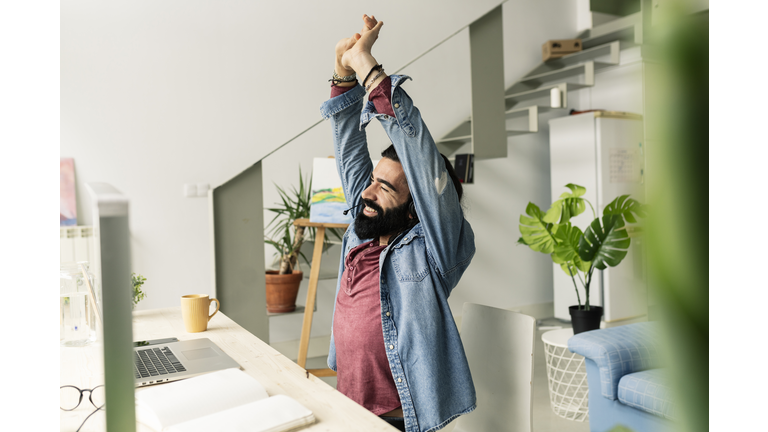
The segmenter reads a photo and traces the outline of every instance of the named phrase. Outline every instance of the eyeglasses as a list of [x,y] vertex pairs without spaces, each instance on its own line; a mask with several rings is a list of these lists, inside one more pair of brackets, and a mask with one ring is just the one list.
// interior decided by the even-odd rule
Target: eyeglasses
[[80,430],[88,419],[94,414],[105,406],[105,390],[104,385],[97,386],[92,389],[80,389],[77,387],[69,385],[60,386],[60,409],[64,411],[71,411],[77,408],[83,400],[83,396],[85,392],[89,393],[88,400],[97,408],[90,414],[89,414],[78,428],[76,432]]

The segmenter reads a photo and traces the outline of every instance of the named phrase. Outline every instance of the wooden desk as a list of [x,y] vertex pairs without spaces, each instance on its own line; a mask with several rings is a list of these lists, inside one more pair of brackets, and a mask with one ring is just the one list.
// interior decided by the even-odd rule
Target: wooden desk
[[[334,389],[320,379],[310,374],[296,364],[250,333],[219,311],[211,320],[207,331],[199,333],[187,333],[184,328],[179,307],[135,312],[133,326],[134,340],[145,340],[176,337],[180,340],[200,338],[209,338],[236,361],[244,371],[259,381],[270,396],[280,394],[289,395],[312,411],[317,419],[316,423],[300,430],[309,432],[332,431],[375,431],[388,432],[396,429]],[[80,388],[91,388],[104,382],[102,358],[102,345],[78,348],[61,348],[60,385],[74,385]],[[80,424],[94,409],[86,396],[78,408],[70,412],[60,411],[60,431],[75,431]],[[104,431],[106,425],[104,412],[98,412],[89,419],[81,431]],[[137,424],[137,432],[152,431],[142,424]],[[135,390],[141,391],[147,387]]]

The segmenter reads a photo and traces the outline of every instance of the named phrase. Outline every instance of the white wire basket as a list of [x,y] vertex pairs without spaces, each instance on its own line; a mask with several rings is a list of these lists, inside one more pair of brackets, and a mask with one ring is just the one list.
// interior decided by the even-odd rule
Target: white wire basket
[[586,370],[583,356],[570,352],[567,348],[567,339],[573,335],[572,329],[563,329],[545,333],[541,336],[544,344],[550,400],[552,409],[555,414],[566,419],[580,422],[584,422],[588,417],[588,387]]

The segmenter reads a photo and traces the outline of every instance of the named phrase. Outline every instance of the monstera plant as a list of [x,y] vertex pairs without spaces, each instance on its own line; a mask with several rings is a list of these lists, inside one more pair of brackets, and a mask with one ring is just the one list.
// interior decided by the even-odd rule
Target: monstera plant
[[[598,328],[603,308],[590,305],[590,287],[595,271],[617,266],[627,254],[631,240],[627,231],[628,224],[638,224],[638,218],[646,217],[646,209],[644,205],[626,195],[619,196],[606,206],[602,216],[598,217],[592,204],[583,197],[587,188],[573,184],[567,184],[568,192],[564,192],[545,213],[533,203],[529,202],[524,215],[520,216],[520,231],[522,236],[517,243],[526,245],[535,251],[550,255],[554,263],[559,264],[563,271],[572,279],[577,296],[578,305],[570,308],[576,334],[577,317],[591,315],[589,327]],[[586,210],[587,204],[591,209],[594,219],[584,231],[569,221]],[[585,296],[583,305],[579,291],[577,279],[583,288]]]

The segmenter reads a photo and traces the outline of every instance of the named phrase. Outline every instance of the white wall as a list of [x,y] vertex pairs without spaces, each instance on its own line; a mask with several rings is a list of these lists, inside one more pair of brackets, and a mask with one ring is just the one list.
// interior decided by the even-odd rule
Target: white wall
[[[80,224],[90,223],[84,183],[94,181],[110,182],[130,198],[133,269],[147,277],[147,297],[137,309],[176,306],[179,294],[211,293],[212,279],[207,199],[182,197],[183,183],[207,183],[216,188],[319,119],[318,106],[328,95],[328,79],[333,67],[333,49],[337,40],[359,31],[363,12],[375,15],[386,23],[377,50],[388,69],[405,63],[498,4],[502,0],[408,2],[404,0],[372,2],[358,8],[327,2],[305,0],[289,2],[186,0],[120,0],[115,1],[73,0],[61,2],[61,156],[75,158]],[[298,155],[289,147],[290,161],[279,164],[291,180],[298,161],[305,163],[326,150]],[[275,161],[265,161],[265,169],[275,167]],[[314,136],[328,137],[318,128]],[[269,182],[272,171],[267,171],[265,182]]]
[[[179,295],[192,292],[211,293],[211,263],[207,199],[182,197],[182,184],[202,182],[217,186],[320,119],[319,106],[330,95],[327,80],[333,65],[334,42],[356,31],[363,11],[386,22],[374,54],[390,73],[492,8],[497,2],[436,1],[371,3],[372,10],[331,10],[326,2],[272,2],[130,1],[104,2],[73,0],[61,4],[61,155],[75,158],[80,204],[77,212],[84,223],[83,184],[89,181],[109,181],[132,198],[131,222],[134,270],[147,276],[148,297],[138,309],[175,306]],[[516,245],[518,218],[530,200],[545,207],[550,201],[548,134],[545,114],[538,134],[510,138],[507,159],[475,162],[475,184],[465,186],[467,216],[475,231],[478,251],[470,267],[451,298],[451,307],[459,313],[465,301],[510,308],[552,302],[552,273],[549,258]],[[415,100],[434,136],[441,136],[470,114],[468,33],[466,29],[403,71],[415,78],[403,87]],[[510,85],[541,62],[540,45],[548,39],[569,38],[577,34],[576,3],[570,0],[506,1],[504,11],[505,85]],[[299,164],[305,173],[310,172],[313,158],[333,154],[328,123],[323,122],[268,158],[263,162],[265,207],[279,198],[272,182],[285,186],[296,183]],[[335,281],[321,281],[312,337],[328,334]],[[270,337],[273,342],[299,338],[301,316],[272,318]],[[367,128],[371,153],[376,156],[390,141],[375,122]],[[592,102],[615,91],[600,92],[597,88],[570,94],[571,108],[590,109],[585,92],[591,92]],[[628,111],[621,102],[607,100],[598,107]],[[621,79],[616,79],[615,88],[624,88]]]

